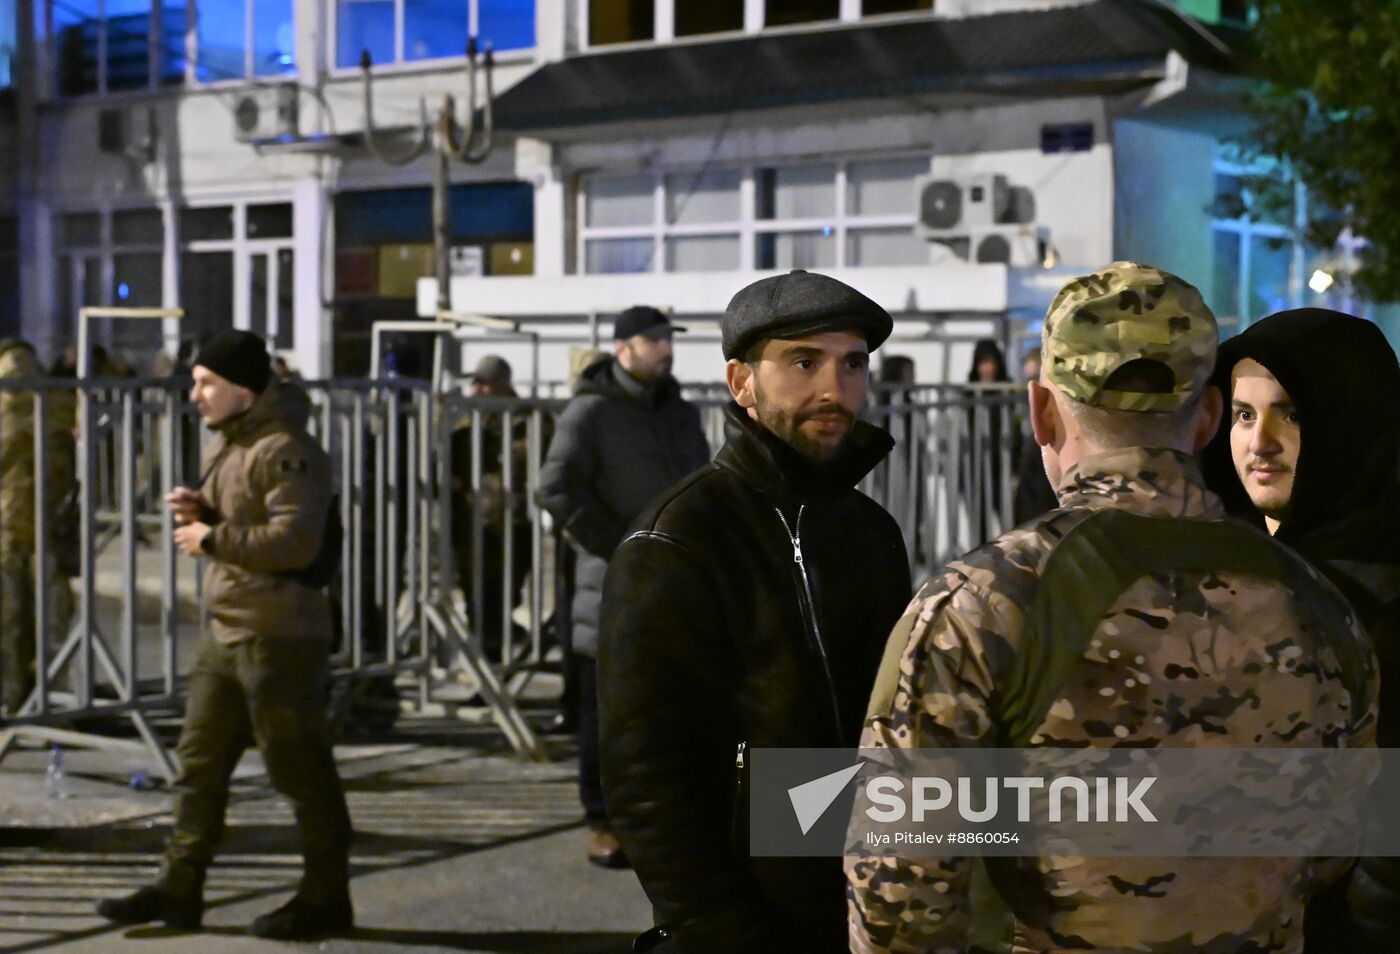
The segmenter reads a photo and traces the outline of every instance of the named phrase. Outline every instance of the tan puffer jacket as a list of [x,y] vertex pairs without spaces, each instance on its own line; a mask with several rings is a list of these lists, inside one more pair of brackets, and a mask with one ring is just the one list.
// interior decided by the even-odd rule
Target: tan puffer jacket
[[272,382],[247,412],[221,425],[205,456],[203,490],[215,511],[213,528],[202,543],[209,556],[203,584],[215,639],[230,644],[252,636],[330,639],[331,628],[327,595],[279,574],[309,567],[319,551],[332,495],[331,470],[327,455],[306,430],[310,402],[299,387]]

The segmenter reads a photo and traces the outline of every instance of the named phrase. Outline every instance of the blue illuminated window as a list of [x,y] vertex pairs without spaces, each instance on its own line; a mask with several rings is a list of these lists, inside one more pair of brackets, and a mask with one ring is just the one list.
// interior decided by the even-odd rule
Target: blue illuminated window
[[[100,10],[96,0],[51,0],[54,29],[53,51],[58,91],[65,96],[104,91],[140,89],[155,85],[177,84],[183,81],[185,69],[183,46],[187,11],[183,2],[158,8],[159,18],[153,18],[150,0],[109,0]],[[149,55],[154,41],[153,24],[159,27],[161,37],[156,58]],[[105,61],[99,62],[99,53],[105,47]]]
[[295,74],[295,36],[292,0],[202,0],[198,5],[198,55],[196,76],[202,82]]
[[[535,0],[337,0],[337,64],[342,67],[358,66],[363,51],[368,51],[377,65],[462,56],[474,22],[479,42],[498,51],[529,48],[535,45]],[[396,35],[396,13],[402,10],[403,35]]]

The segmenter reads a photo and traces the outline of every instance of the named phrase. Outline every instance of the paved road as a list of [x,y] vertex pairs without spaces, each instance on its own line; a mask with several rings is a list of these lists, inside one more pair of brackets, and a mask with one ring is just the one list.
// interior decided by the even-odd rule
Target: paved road
[[[538,952],[544,954],[626,952],[632,936],[650,924],[650,910],[633,874],[597,869],[586,863],[572,758],[541,766],[524,763],[506,752],[497,733],[444,720],[408,720],[382,741],[337,747],[356,831],[353,884],[358,928],[352,937],[320,943],[316,949],[335,952],[401,951]],[[179,954],[308,949],[249,937],[243,929],[254,916],[285,901],[298,878],[299,860],[289,809],[263,782],[256,752],[245,757],[236,783],[225,850],[209,877],[205,931],[193,935],[154,928],[115,928],[92,914],[95,900],[128,892],[153,875],[168,820],[168,793],[133,791],[126,783],[131,766],[110,753],[70,751],[66,757],[71,797],[59,802],[43,794],[44,752],[29,750],[12,753],[0,766],[0,951],[145,952]]]

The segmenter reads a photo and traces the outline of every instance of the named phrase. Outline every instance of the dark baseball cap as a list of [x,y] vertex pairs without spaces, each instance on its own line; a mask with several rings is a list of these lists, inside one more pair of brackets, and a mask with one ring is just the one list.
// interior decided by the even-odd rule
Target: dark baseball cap
[[512,376],[512,368],[506,360],[498,355],[489,354],[482,357],[478,362],[474,370],[468,377],[474,380],[485,382],[510,384]]
[[733,297],[720,321],[723,353],[726,359],[741,358],[753,344],[768,338],[792,339],[827,331],[850,330],[863,337],[872,352],[887,339],[893,328],[893,319],[882,307],[852,287],[832,277],[803,270],[795,270],[787,274],[761,279],[743,288]]
[[685,330],[671,324],[665,315],[654,307],[638,305],[630,307],[622,312],[614,323],[613,339],[623,340],[639,334],[658,339],[669,337],[673,332]]

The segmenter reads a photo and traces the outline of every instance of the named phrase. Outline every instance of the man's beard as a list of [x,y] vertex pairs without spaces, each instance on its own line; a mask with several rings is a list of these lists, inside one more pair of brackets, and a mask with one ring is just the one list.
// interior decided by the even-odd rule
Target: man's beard
[[[756,408],[759,423],[803,456],[818,463],[833,460],[844,448],[853,430],[855,417],[853,413],[837,404],[825,404],[808,411],[789,413],[766,403],[761,394],[757,394]],[[809,437],[803,431],[801,426],[818,415],[838,415],[846,422],[846,429],[840,441],[829,447]]]

